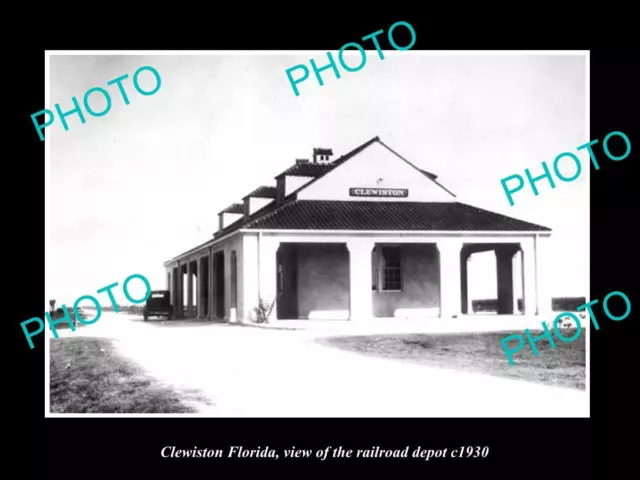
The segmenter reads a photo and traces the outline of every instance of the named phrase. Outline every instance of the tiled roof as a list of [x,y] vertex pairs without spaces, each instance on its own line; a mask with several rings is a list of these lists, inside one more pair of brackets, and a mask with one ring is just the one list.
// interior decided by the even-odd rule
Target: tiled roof
[[[274,201],[257,211],[247,219],[240,218],[222,230],[214,233],[214,239],[219,239],[241,228],[256,229],[344,230],[415,231],[550,231],[549,228],[537,225],[457,202],[418,203],[414,202],[385,202],[329,201],[297,200],[297,193],[374,143],[378,142],[455,197],[453,193],[449,191],[436,180],[437,176],[414,165],[385,144],[377,136],[328,164],[299,163],[279,174],[276,179],[285,175],[300,176],[311,176],[315,178],[288,195],[279,207]],[[264,198],[273,198],[277,188],[263,186],[248,195]],[[244,213],[244,204],[234,204],[222,211],[232,213]],[[196,250],[202,245],[180,255],[176,258]]]
[[413,202],[336,201],[297,200],[265,213],[245,224],[242,228],[253,229],[331,230],[417,231],[551,231],[548,228],[458,202],[435,202],[431,203]]
[[281,173],[274,178],[278,178],[286,175],[295,176],[309,176],[319,178],[362,151],[378,140],[379,142],[379,137],[376,136],[330,163],[326,164],[318,164],[308,163],[296,164]]
[[261,186],[249,194],[244,197],[245,198],[249,197],[268,198],[276,198],[277,192],[277,187]]
[[244,212],[244,205],[240,203],[236,203],[229,206],[220,212],[221,213],[226,213],[243,214]]
[[296,164],[279,174],[276,178],[284,176],[299,176],[318,177],[323,175],[334,168],[336,166],[333,164],[323,164],[303,163],[299,163],[301,164]]
[[275,200],[257,211],[246,220],[242,217],[230,224],[222,230],[216,231],[212,236],[217,239],[237,230],[246,224],[256,219],[261,218],[265,215],[274,211],[277,208]]

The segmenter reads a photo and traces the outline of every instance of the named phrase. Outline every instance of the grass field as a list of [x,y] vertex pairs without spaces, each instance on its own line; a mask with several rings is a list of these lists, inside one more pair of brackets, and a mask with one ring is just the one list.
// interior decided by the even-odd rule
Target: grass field
[[[189,395],[170,389],[159,384],[153,379],[145,376],[139,368],[117,354],[111,340],[87,338],[78,338],[50,339],[50,404],[52,413],[195,413],[196,409],[186,403]],[[188,401],[204,401],[204,399],[193,396]]]
[[[529,345],[525,342],[525,348],[514,354],[514,365],[510,366],[501,345],[500,340],[509,335],[522,332],[492,332],[487,333],[446,335],[404,334],[361,336],[331,337],[317,340],[322,344],[374,356],[400,360],[436,367],[461,370],[517,379],[549,385],[585,389],[586,375],[585,361],[586,357],[585,340],[584,333],[572,343],[563,343],[556,339],[556,348],[552,349],[546,340],[535,344],[540,352],[538,357],[534,356]],[[568,329],[562,334],[566,337],[570,337],[575,333],[575,329]]]

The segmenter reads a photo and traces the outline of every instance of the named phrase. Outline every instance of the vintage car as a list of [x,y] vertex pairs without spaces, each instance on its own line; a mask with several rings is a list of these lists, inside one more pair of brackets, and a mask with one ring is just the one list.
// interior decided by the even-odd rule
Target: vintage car
[[170,294],[169,290],[155,290],[157,291],[152,291],[146,302],[146,304],[143,311],[144,321],[148,321],[149,316],[157,316],[155,317],[166,316],[169,320],[173,319],[173,306],[171,305]]

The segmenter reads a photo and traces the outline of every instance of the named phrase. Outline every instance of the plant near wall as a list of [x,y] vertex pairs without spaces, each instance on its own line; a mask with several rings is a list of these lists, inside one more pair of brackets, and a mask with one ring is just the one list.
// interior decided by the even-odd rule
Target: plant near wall
[[256,323],[269,323],[269,319],[275,305],[275,300],[270,303],[261,297],[260,296],[258,304],[254,309],[256,319]]

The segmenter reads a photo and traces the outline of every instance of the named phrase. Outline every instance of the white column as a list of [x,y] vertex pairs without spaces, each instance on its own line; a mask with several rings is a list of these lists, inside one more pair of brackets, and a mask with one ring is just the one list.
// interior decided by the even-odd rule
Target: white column
[[167,274],[167,285],[166,289],[170,292],[170,304],[173,305],[173,294],[174,296],[172,283],[173,281],[173,270],[172,268],[168,268],[167,270],[166,268]]
[[196,311],[197,309],[196,315],[199,320],[203,317],[203,303],[202,299],[203,293],[203,280],[204,278],[202,264],[202,258],[197,258],[196,275]]
[[187,311],[185,317],[190,318],[193,313],[193,261],[189,261],[187,265]]
[[349,252],[350,292],[350,320],[356,321],[361,320],[368,320],[373,318],[372,303],[372,268],[371,261],[374,242],[367,239],[354,239],[348,241],[346,245]]
[[472,313],[469,309],[469,283],[470,285],[469,278],[468,266],[470,255],[469,253],[465,252],[465,256],[461,258],[461,313],[466,314]]
[[212,321],[215,316],[215,312],[213,311],[214,305],[214,293],[215,293],[213,280],[215,275],[214,270],[213,252],[212,248],[209,248],[208,264],[209,268],[208,277],[208,319]]
[[461,312],[461,271],[460,256],[462,245],[462,240],[454,238],[449,239],[443,239],[437,242],[437,246],[440,254],[440,318],[459,316]]
[[231,253],[232,249],[229,245],[224,247],[224,264],[223,268],[224,276],[224,317],[226,321],[232,321],[231,314],[231,292],[232,288],[231,269]]
[[242,294],[241,298],[242,310],[242,321],[249,322],[255,320],[254,308],[258,305],[258,298],[259,294],[258,287],[258,235],[243,235],[242,254],[238,259],[238,271],[242,271]]
[[539,314],[537,296],[537,277],[534,238],[532,237],[521,240],[521,244],[523,257],[523,269],[524,295],[524,304],[525,314],[529,316]]
[[520,252],[518,249],[512,258],[512,281],[513,303],[513,314],[516,315],[520,313],[518,309],[518,300],[522,294],[520,292],[521,288],[522,276],[520,273],[521,267]]
[[171,269],[171,277],[170,288],[171,292],[170,296],[171,300],[171,304],[173,308],[174,316],[177,308],[177,284],[176,282],[177,270],[174,266]]
[[177,273],[177,279],[176,277],[177,285],[177,293],[176,297],[177,307],[175,314],[175,318],[182,318],[183,306],[183,282],[182,265],[178,262]]
[[277,251],[281,243],[276,238],[263,236],[259,240],[259,299],[266,302],[270,305],[273,301],[273,307],[272,312],[269,318],[271,322],[277,320]]
[[[552,313],[552,293],[549,287],[552,284],[551,279],[553,274],[552,270],[553,266],[550,262],[551,255],[549,251],[550,245],[550,237],[537,237],[535,240],[535,258],[537,277],[537,297],[538,313],[547,317],[551,317]],[[588,257],[585,261],[589,261]]]
[[472,283],[470,280],[470,274],[469,276],[470,267],[473,257],[471,254],[467,259],[467,314],[473,314],[472,300],[473,300],[471,288]]

